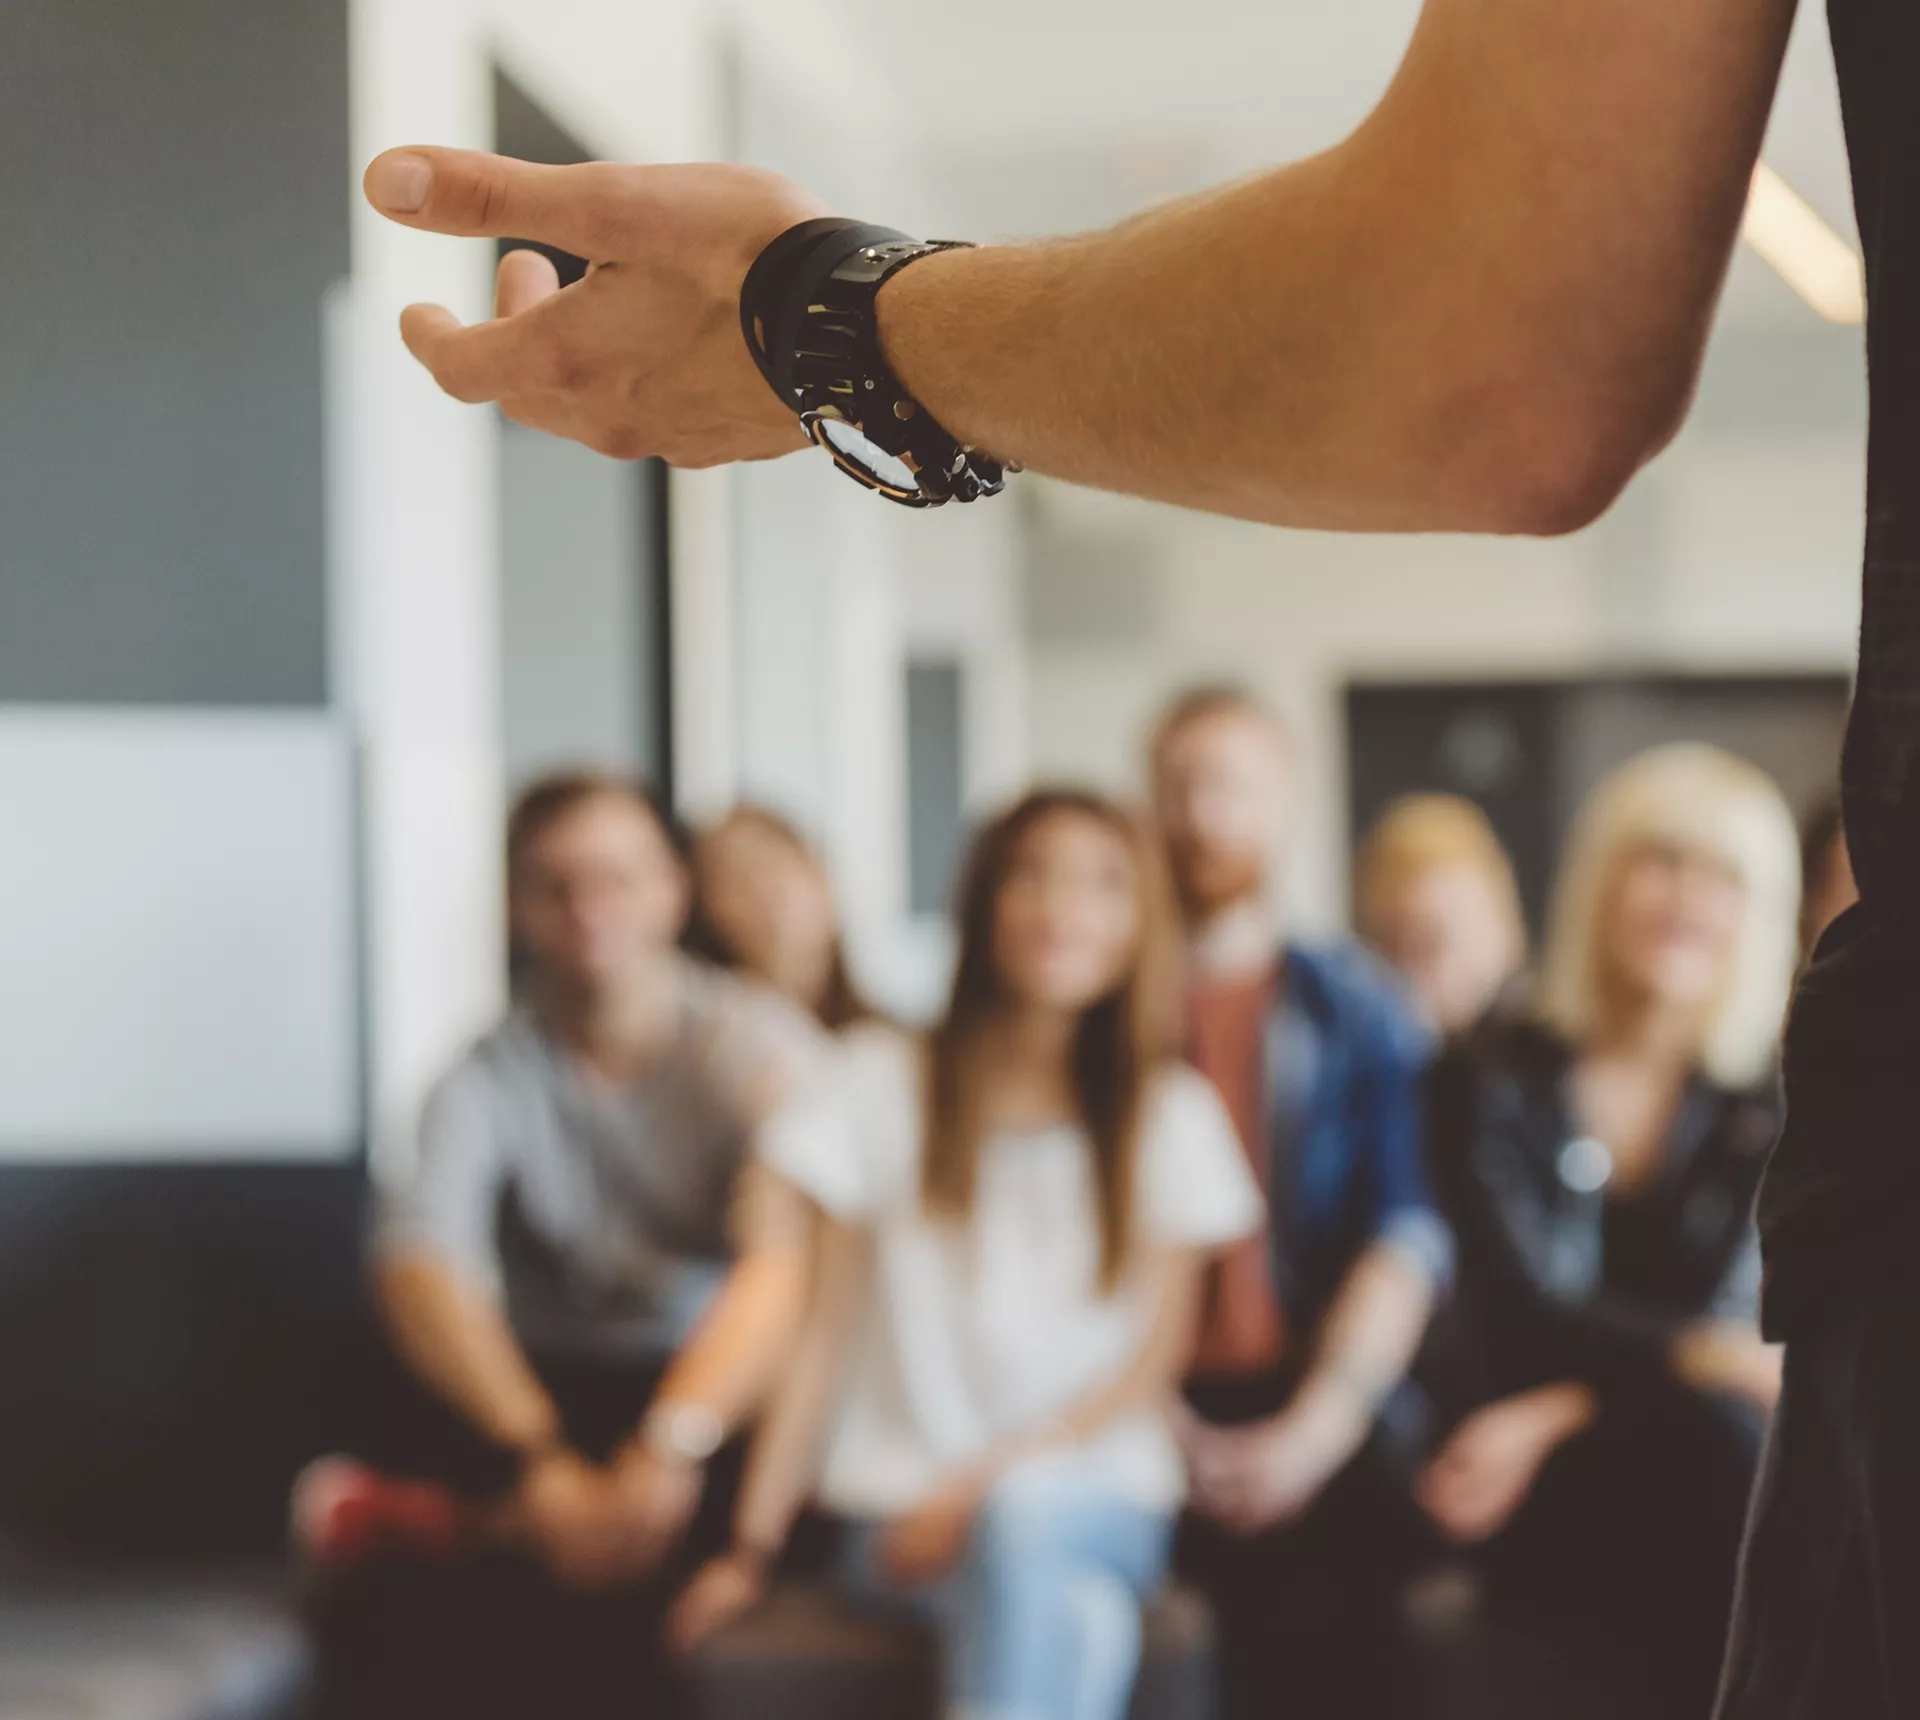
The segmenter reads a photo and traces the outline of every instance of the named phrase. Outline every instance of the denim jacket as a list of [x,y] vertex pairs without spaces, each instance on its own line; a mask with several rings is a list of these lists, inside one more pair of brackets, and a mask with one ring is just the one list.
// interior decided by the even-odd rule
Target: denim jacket
[[1454,1246],[1426,1183],[1422,1087],[1432,1042],[1395,983],[1359,946],[1288,947],[1268,1028],[1266,1070],[1272,1172],[1269,1189],[1277,1286],[1293,1327],[1305,1331],[1318,1324],[1357,1258],[1378,1242],[1394,1245],[1426,1268],[1441,1287],[1451,1278]]

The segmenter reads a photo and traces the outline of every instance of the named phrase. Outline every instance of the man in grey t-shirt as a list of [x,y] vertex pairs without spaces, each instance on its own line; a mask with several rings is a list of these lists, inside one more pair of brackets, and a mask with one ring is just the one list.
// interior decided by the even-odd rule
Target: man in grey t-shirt
[[731,1199],[765,1093],[807,1053],[811,1031],[786,1002],[677,955],[661,955],[659,977],[671,997],[656,1053],[631,1077],[608,1076],[587,1050],[560,1036],[534,1006],[521,1006],[476,1045],[434,1090],[424,1111],[416,1163],[383,1203],[376,1248],[383,1267],[400,1268],[424,1260],[498,1296],[519,1345],[540,1357],[664,1368],[689,1337],[722,1280],[733,1252]]
[[[419,1520],[421,1502],[437,1500],[447,1533],[475,1548],[527,1552],[562,1588],[654,1587],[681,1541],[724,1530],[725,1501],[705,1485],[707,1463],[755,1405],[785,1341],[767,1311],[804,1302],[806,1222],[782,1191],[747,1168],[755,1124],[800,1081],[825,1044],[815,1024],[778,998],[693,962],[675,947],[689,899],[686,876],[660,812],[637,786],[590,775],[549,779],[524,795],[508,828],[509,897],[520,1003],[438,1086],[426,1106],[415,1164],[384,1197],[375,1240],[375,1291],[398,1359],[384,1445],[365,1454],[407,1486],[358,1470],[358,1521]],[[544,1659],[547,1677],[580,1675],[578,1643],[532,1642],[521,1605],[501,1631],[468,1608],[448,1660],[486,1696],[493,1673],[475,1674],[509,1635],[522,1659]],[[628,1610],[610,1641],[646,1637],[651,1621]],[[386,1639],[426,1645],[377,1606]],[[369,1672],[367,1681],[397,1700],[396,1679]],[[432,1682],[434,1702],[467,1700]]]

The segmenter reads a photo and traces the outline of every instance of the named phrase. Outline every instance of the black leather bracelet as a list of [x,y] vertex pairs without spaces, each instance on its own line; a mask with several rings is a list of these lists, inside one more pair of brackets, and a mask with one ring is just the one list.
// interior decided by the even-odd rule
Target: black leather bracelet
[[880,349],[875,304],[880,287],[903,267],[957,244],[917,241],[895,230],[825,217],[792,227],[765,248],[745,278],[740,303],[743,335],[760,371],[779,398],[798,413],[810,436],[855,480],[906,506],[925,507],[997,493],[1004,485],[1005,466],[961,443],[916,400],[892,370]]

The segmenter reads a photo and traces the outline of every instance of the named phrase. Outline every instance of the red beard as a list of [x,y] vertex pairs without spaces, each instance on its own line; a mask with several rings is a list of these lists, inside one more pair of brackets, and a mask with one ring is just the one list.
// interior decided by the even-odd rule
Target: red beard
[[1266,869],[1262,856],[1229,849],[1212,848],[1199,844],[1176,841],[1169,843],[1169,860],[1181,911],[1189,926],[1203,924],[1227,908],[1265,893]]

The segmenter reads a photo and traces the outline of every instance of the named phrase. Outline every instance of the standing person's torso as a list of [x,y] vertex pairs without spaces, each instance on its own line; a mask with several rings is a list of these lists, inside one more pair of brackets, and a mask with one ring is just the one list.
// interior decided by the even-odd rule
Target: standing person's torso
[[[872,1275],[827,1448],[820,1497],[831,1510],[881,1518],[909,1508],[1001,1440],[1035,1430],[1128,1367],[1141,1351],[1157,1312],[1157,1280],[1143,1265],[1163,1246],[1213,1246],[1257,1224],[1260,1204],[1216,1095],[1190,1071],[1169,1071],[1156,1080],[1141,1127],[1135,1206],[1138,1248],[1111,1292],[1100,1288],[1100,1240],[1091,1156],[1085,1132],[1073,1123],[992,1133],[981,1145],[973,1213],[960,1222],[928,1213],[923,1190],[924,1117],[920,1049],[902,1033],[865,1028],[848,1039],[828,1119],[815,1112],[769,1130],[770,1162],[867,1235]],[[1160,1406],[1142,1406],[1055,1460],[1093,1466],[1120,1493],[1148,1509],[1172,1508],[1183,1492],[1182,1465]]]
[[1761,1201],[1769,1264],[1768,1323],[1778,1336],[1853,1295],[1920,1291],[1920,1257],[1911,1242],[1920,1212],[1920,739],[1920,0],[1830,0],[1830,17],[1867,271],[1871,421],[1860,668],[1843,769],[1846,824],[1863,900],[1829,932],[1797,998],[1787,1037],[1788,1123]]

